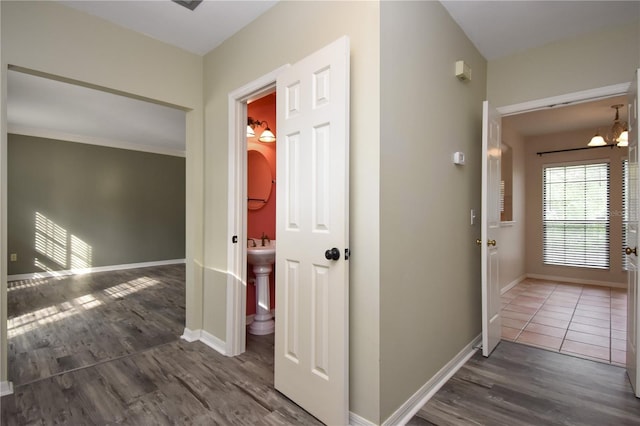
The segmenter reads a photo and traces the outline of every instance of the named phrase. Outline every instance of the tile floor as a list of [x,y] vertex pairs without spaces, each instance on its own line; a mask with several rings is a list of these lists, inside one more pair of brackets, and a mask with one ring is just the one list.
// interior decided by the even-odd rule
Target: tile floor
[[596,361],[624,366],[626,359],[626,290],[614,288],[527,279],[502,294],[502,338],[508,340]]

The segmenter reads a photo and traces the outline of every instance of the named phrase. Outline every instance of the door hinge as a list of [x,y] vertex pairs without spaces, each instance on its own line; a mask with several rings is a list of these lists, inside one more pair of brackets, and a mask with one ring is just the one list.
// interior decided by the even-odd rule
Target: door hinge
[[238,242],[238,237],[239,236],[235,235],[233,236],[232,237],[232,243],[235,244]]
[[350,252],[349,248],[345,248],[344,252],[345,254],[345,260],[349,260],[351,252]]

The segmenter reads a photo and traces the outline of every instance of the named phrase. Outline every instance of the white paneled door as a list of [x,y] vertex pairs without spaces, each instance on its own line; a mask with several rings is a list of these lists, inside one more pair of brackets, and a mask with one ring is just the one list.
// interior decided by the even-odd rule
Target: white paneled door
[[628,128],[629,132],[628,153],[628,169],[626,187],[628,191],[627,196],[628,201],[626,214],[628,221],[626,231],[626,241],[629,246],[625,248],[628,262],[627,315],[627,339],[626,366],[628,375],[636,396],[640,398],[640,381],[638,368],[640,364],[638,358],[638,312],[639,303],[638,284],[638,238],[639,220],[638,216],[639,200],[638,194],[639,186],[638,181],[640,177],[638,170],[638,114],[637,110],[638,104],[638,90],[640,75],[640,70],[638,70],[632,82],[628,97]]
[[483,157],[482,174],[481,239],[477,241],[481,246],[481,274],[482,296],[482,326],[483,356],[488,357],[501,340],[500,291],[498,272],[498,252],[499,248],[498,235],[500,224],[500,192],[501,170],[501,115],[485,101],[483,105],[483,122],[482,153]]
[[349,39],[345,36],[288,68],[277,79],[277,123],[278,137],[277,162],[277,219],[276,300],[275,387],[280,391],[326,424],[348,424],[348,240],[349,196],[348,192],[349,148]]

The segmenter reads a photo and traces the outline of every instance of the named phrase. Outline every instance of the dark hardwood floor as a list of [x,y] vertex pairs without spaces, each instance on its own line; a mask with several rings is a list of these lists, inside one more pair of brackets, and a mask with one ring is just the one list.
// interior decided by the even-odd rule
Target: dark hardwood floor
[[8,353],[9,379],[17,386],[59,373],[120,357],[175,340],[183,333],[185,320],[185,305],[184,264],[51,278],[9,282],[8,287]]
[[[178,265],[9,283],[8,295],[9,378],[14,384],[14,394],[1,398],[0,425],[104,425],[108,424],[145,425],[320,425],[318,421],[273,388],[273,336],[247,336],[247,352],[235,358],[226,357],[199,342],[188,343],[179,339],[184,327],[184,266]],[[503,341],[489,359],[476,354],[458,371],[410,421],[409,425],[537,425],[640,425],[640,401],[634,397],[623,368]]]
[[410,421],[409,425],[436,425],[440,426],[485,425],[505,426],[528,425],[640,425],[640,400],[634,397],[624,368],[565,355],[506,341],[502,341],[490,357],[485,359],[479,351],[456,373]]
[[184,266],[168,266],[52,279],[11,283],[9,293],[9,375],[14,384],[14,394],[2,397],[0,425],[96,425],[115,424],[138,425],[188,424],[193,425],[320,425],[318,421],[273,388],[273,336],[247,336],[247,352],[235,358],[226,357],[199,342],[188,343],[179,339],[184,327]]

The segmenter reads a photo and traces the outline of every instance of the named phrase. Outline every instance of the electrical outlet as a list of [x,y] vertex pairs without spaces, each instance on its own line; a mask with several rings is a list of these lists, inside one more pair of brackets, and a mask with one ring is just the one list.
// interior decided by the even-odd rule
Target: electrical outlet
[[16,262],[17,260],[17,253],[11,253],[10,256],[10,261],[12,262]]

